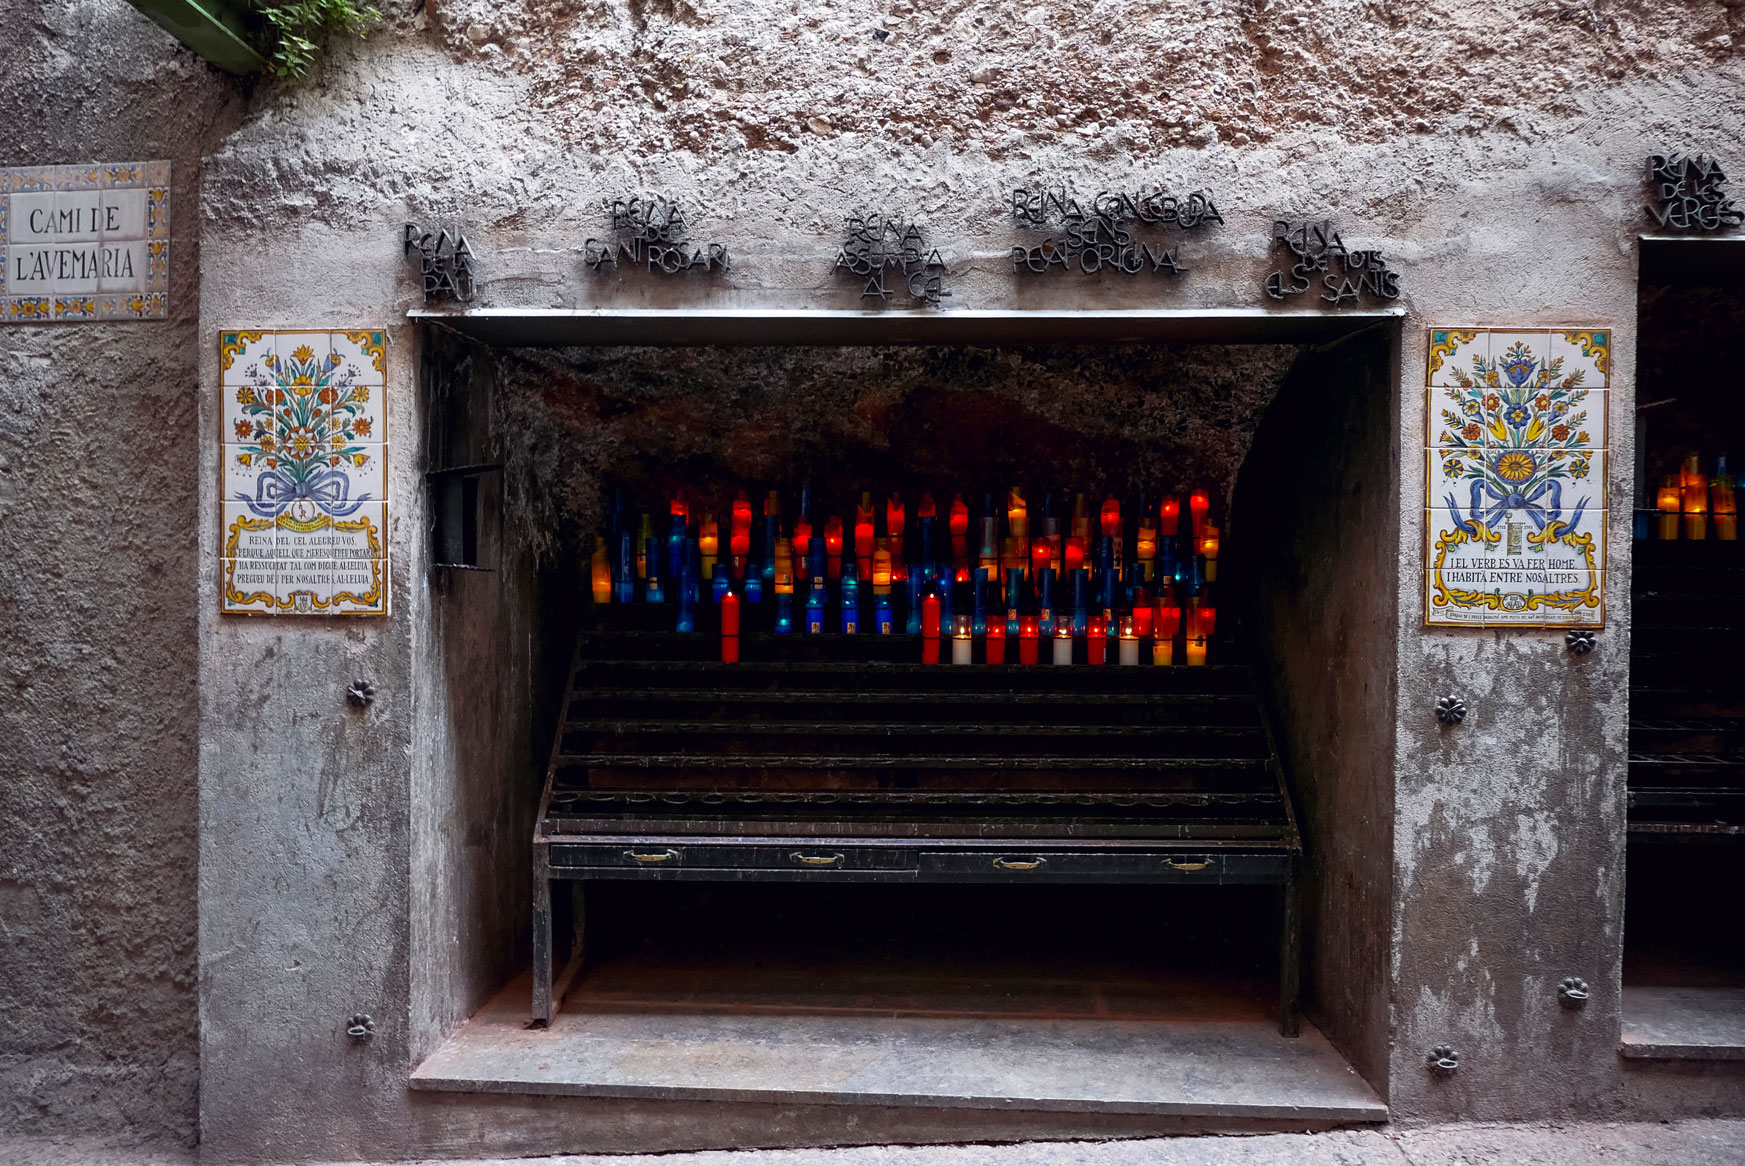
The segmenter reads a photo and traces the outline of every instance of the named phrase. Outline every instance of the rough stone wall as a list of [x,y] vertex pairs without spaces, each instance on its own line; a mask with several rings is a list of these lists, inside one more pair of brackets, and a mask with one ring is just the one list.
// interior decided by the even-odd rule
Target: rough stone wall
[[0,774],[0,1130],[193,1139],[199,1051],[195,1004],[196,727],[194,409],[200,157],[240,112],[231,84],[172,43],[122,0],[78,0],[57,5],[6,4],[0,16],[6,66],[0,82],[0,165],[168,158],[172,164],[171,316],[167,321],[0,328]]
[[1046,490],[1085,491],[1095,507],[1108,489],[1131,502],[1136,493],[1213,489],[1222,515],[1253,432],[1297,350],[1294,346],[1059,346],[1006,349],[917,347],[692,349],[612,348],[514,352],[500,361],[506,456],[535,512],[520,517],[523,538],[581,573],[610,507],[610,485],[625,488],[628,507],[649,506],[681,485],[722,514],[736,488],[812,484],[821,506],[841,509],[863,489],[930,489],[946,504],[955,490],[979,507],[979,492],[1023,485],[1037,506]]
[[1646,75],[1693,72],[1730,59],[1740,19],[1737,7],[1717,2],[1672,6],[1647,0],[1525,5],[1499,0],[1280,2],[1032,4],[887,0],[871,5],[773,0],[749,5],[713,0],[566,0],[562,3],[442,0],[433,7],[440,43],[457,58],[532,79],[530,112],[571,146],[639,158],[677,150],[713,157],[766,150],[793,152],[809,139],[836,140],[844,157],[864,143],[888,153],[946,142],[949,149],[984,149],[997,161],[1073,133],[1083,157],[1099,161],[1166,148],[1270,143],[1325,126],[1349,142],[1385,143],[1404,135],[1462,132],[1582,115],[1584,86]]

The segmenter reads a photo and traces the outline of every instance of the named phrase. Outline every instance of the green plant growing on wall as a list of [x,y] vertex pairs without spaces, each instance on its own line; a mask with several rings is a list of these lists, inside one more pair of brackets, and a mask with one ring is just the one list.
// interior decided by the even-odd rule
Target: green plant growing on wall
[[280,77],[303,77],[319,52],[319,43],[330,35],[341,34],[364,37],[370,28],[381,20],[381,14],[374,6],[354,0],[295,0],[289,3],[270,3],[257,0],[252,6],[268,22],[273,40],[270,50],[268,71]]

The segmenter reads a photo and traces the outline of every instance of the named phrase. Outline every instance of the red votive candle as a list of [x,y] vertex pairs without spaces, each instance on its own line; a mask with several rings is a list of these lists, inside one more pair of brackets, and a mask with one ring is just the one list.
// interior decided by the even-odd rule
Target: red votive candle
[[1108,639],[1107,635],[1108,623],[1101,615],[1090,617],[1087,623],[1086,656],[1088,665],[1106,665]]
[[1160,508],[1160,516],[1159,533],[1164,536],[1175,537],[1178,532],[1180,509],[1179,497],[1172,495],[1163,497]]
[[843,549],[843,538],[842,521],[839,516],[829,516],[826,521],[824,537],[826,548],[828,577],[833,580],[840,578]]
[[1039,616],[1027,615],[1020,618],[1019,664],[1027,666],[1037,665],[1038,660],[1040,628]]
[[730,553],[736,560],[742,560],[750,554],[750,532],[752,520],[752,509],[750,501],[744,491],[740,491],[733,504],[732,511],[730,543]]
[[1204,490],[1196,490],[1191,494],[1189,503],[1192,522],[1192,533],[1196,538],[1201,534],[1205,519],[1209,511],[1209,497]]
[[987,626],[985,642],[986,663],[990,665],[1003,665],[1006,661],[1006,633],[1003,620],[991,616]]
[[886,505],[886,526],[888,543],[891,554],[893,577],[906,578],[906,567],[903,543],[906,513],[905,506],[899,494],[893,493]]
[[968,538],[969,522],[969,510],[961,494],[956,494],[950,507],[948,521],[951,543],[955,578],[963,580],[968,578],[969,556]]
[[873,575],[873,558],[875,547],[874,525],[869,512],[864,520],[857,517],[854,531],[855,551],[861,579],[866,579]]
[[1119,501],[1110,495],[1101,506],[1101,530],[1103,537],[1119,538],[1121,534],[1121,518]]
[[922,599],[923,664],[939,664],[940,658],[941,608],[939,597],[935,594],[929,594]]
[[720,609],[722,634],[721,649],[721,658],[724,663],[738,663],[740,658],[740,596],[730,589],[723,597]]

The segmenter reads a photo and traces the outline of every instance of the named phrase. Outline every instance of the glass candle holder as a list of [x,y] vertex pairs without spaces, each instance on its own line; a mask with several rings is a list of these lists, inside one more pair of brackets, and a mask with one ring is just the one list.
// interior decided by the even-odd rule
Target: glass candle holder
[[952,640],[952,665],[968,665],[972,663],[973,653],[973,643],[972,620],[969,615],[961,614],[954,617]]
[[1070,622],[1063,621],[1057,626],[1052,639],[1052,664],[1057,665],[1071,665],[1073,661],[1073,650],[1074,640]]

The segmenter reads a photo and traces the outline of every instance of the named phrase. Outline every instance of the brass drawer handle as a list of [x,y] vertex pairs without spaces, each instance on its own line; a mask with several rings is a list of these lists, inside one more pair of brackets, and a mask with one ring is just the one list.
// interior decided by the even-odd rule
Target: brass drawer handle
[[1173,859],[1165,859],[1166,863],[1171,869],[1187,872],[1195,872],[1207,869],[1210,864],[1208,860],[1184,862],[1179,862]]
[[642,853],[633,849],[622,852],[625,858],[638,863],[660,863],[679,858],[679,852],[670,848],[656,853]]
[[844,857],[841,853],[830,855],[810,855],[797,851],[790,854],[790,859],[801,864],[812,866],[832,866],[840,864],[844,861]]
[[1041,857],[1030,859],[1012,859],[1001,857],[993,860],[993,864],[997,869],[1017,871],[1028,871],[1038,869],[1046,864],[1046,859]]

